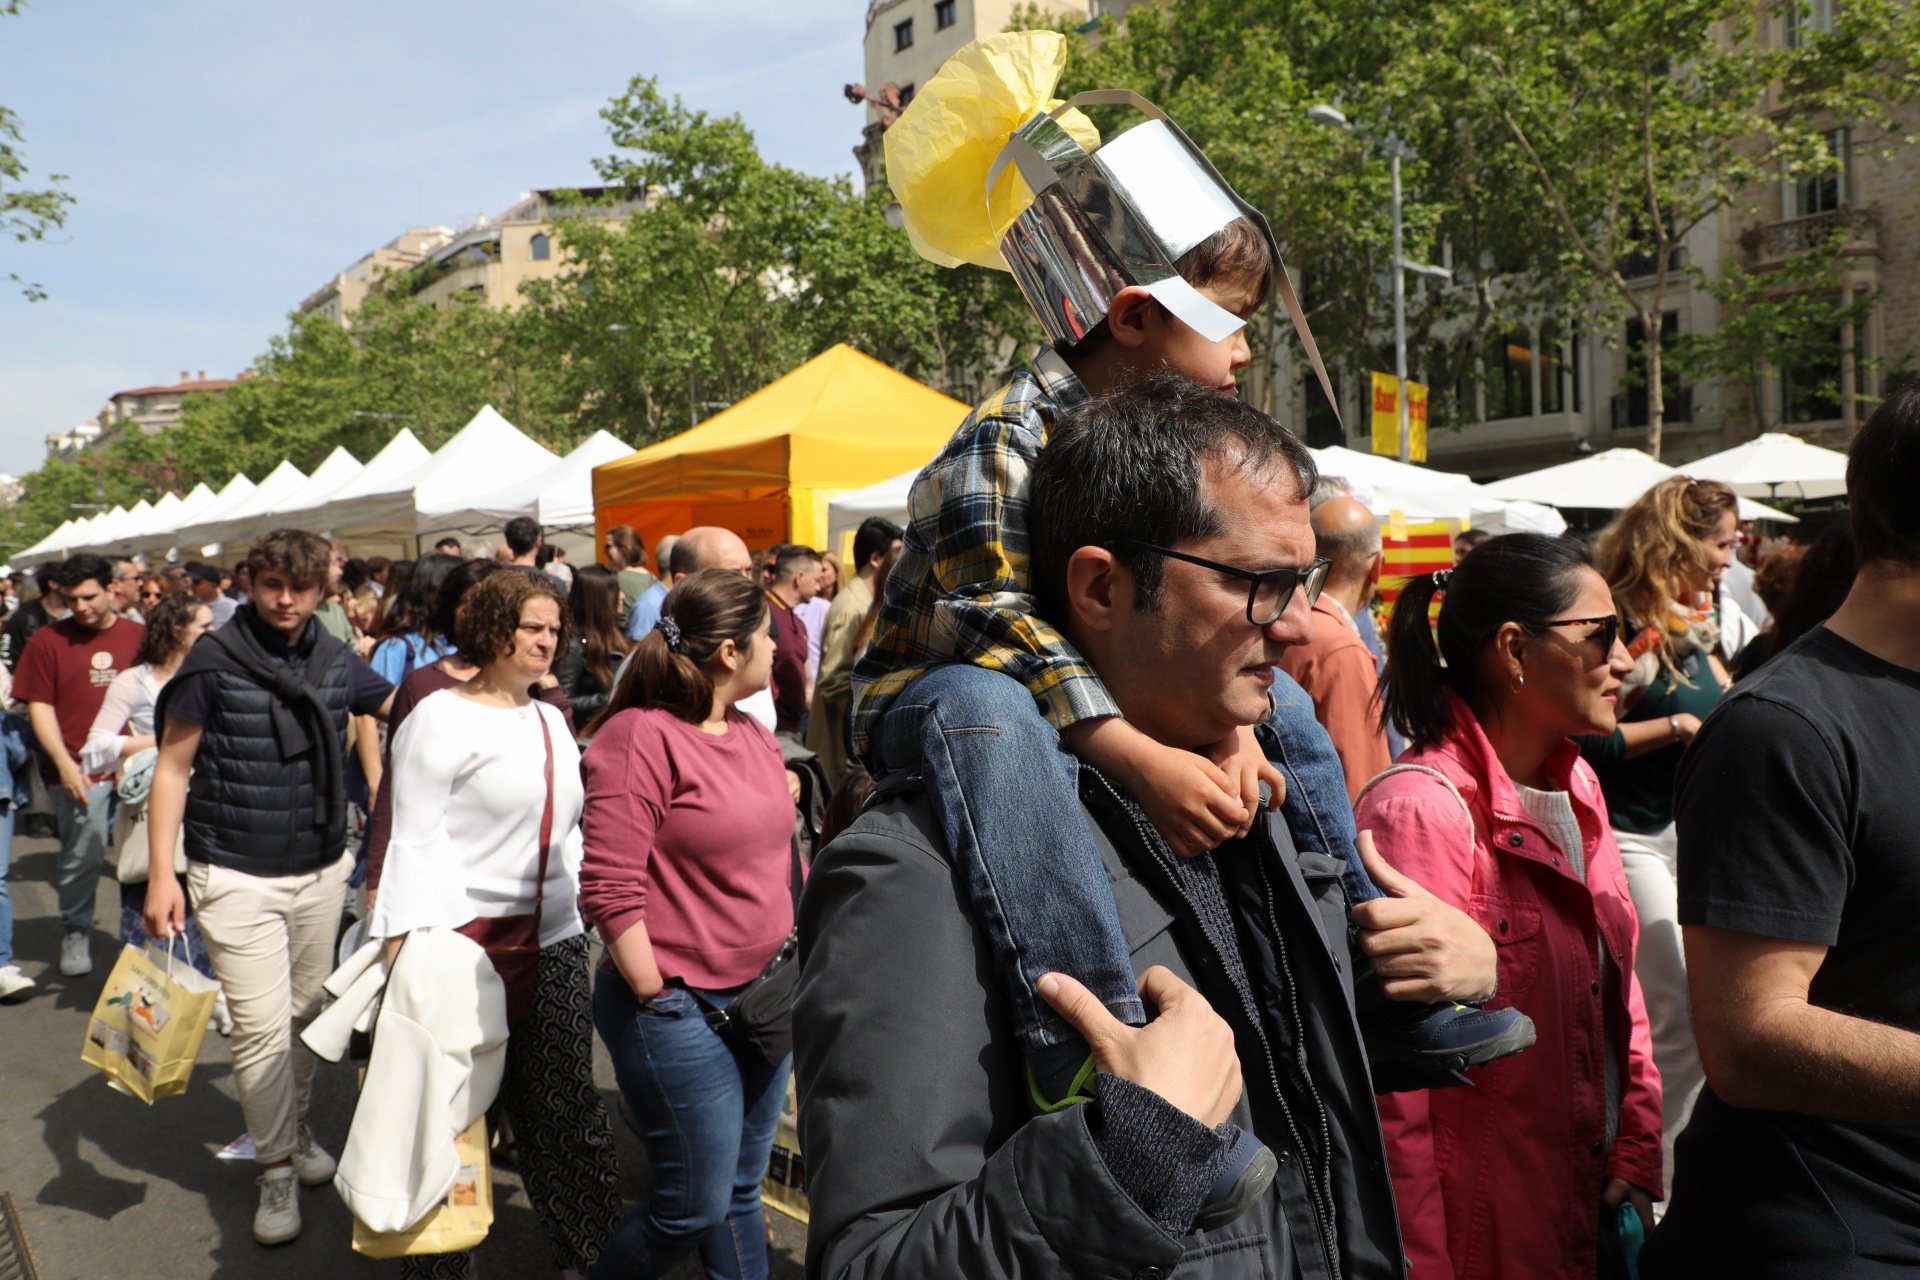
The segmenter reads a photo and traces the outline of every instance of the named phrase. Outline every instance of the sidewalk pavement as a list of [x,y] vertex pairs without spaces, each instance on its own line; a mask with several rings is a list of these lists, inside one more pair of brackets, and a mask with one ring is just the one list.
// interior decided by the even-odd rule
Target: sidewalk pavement
[[[0,1191],[12,1192],[43,1280],[93,1280],[105,1276],[297,1280],[397,1276],[400,1264],[370,1260],[350,1251],[351,1219],[331,1187],[302,1189],[303,1235],[287,1246],[263,1249],[251,1237],[257,1169],[251,1162],[218,1160],[213,1153],[246,1130],[234,1093],[228,1043],[210,1030],[186,1094],[151,1106],[113,1091],[79,1056],[85,1025],[119,948],[117,885],[104,879],[98,891],[92,975],[69,980],[57,974],[59,926],[52,884],[54,841],[16,839],[12,880],[16,963],[40,984],[29,1002],[0,1008]],[[479,1255],[481,1275],[525,1280],[558,1275],[517,1175],[495,1170],[496,1222]],[[311,1118],[320,1143],[337,1154],[344,1143],[355,1096],[351,1065],[320,1063]],[[618,1118],[611,1066],[596,1039],[595,1070],[619,1148],[623,1194],[630,1204],[647,1194],[647,1163],[639,1142]],[[805,1228],[769,1209],[774,1232],[773,1280],[801,1280]],[[703,1273],[695,1257],[674,1271],[672,1280],[695,1280]]]

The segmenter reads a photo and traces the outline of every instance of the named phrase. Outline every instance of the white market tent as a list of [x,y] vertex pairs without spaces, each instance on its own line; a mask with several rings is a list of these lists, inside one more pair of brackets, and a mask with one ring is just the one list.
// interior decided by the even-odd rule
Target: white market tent
[[443,529],[475,531],[521,516],[533,517],[548,532],[593,526],[592,468],[632,454],[634,448],[601,429],[550,466],[480,496],[455,494],[431,507],[423,503],[418,516],[422,533]]
[[[1484,487],[1496,497],[1542,503],[1561,508],[1625,509],[1657,483],[1681,472],[1658,461],[1640,450],[1615,448],[1562,464],[1494,482]],[[1797,522],[1797,518],[1744,497],[1739,499],[1739,517],[1745,519]]]
[[822,550],[831,550],[845,558],[851,556],[852,541],[861,523],[871,517],[885,518],[904,528],[909,516],[909,497],[912,484],[919,472],[915,469],[862,489],[839,492],[828,503],[827,546]]
[[1782,497],[1809,499],[1845,495],[1847,454],[1811,444],[1798,436],[1772,431],[1733,448],[1682,465],[1678,470],[1692,477],[1723,482],[1742,495],[1772,501]]
[[336,446],[300,487],[291,492],[268,513],[276,524],[302,525],[301,513],[322,507],[336,494],[365,471],[363,465],[343,447]]
[[[189,541],[189,537],[199,526],[223,520],[250,500],[257,488],[253,481],[243,473],[237,473],[216,494],[212,502],[208,503],[190,520],[181,524],[173,533],[175,544],[183,548],[192,547],[196,553],[199,547]],[[193,559],[194,555],[183,555],[187,559]]]
[[162,557],[175,546],[175,531],[200,519],[217,499],[215,491],[205,484],[196,484],[184,497],[177,499],[177,505],[162,518],[161,511],[166,499],[156,505],[154,517],[137,540],[133,550],[144,553],[152,560]]
[[36,543],[16,554],[11,562],[14,567],[25,567],[56,556],[59,548],[72,536],[77,522],[69,518]]
[[[246,540],[259,528],[263,516],[306,481],[306,473],[283,459],[246,498],[224,511],[203,516],[197,524],[177,530],[181,548],[206,549],[235,538]],[[201,554],[217,554],[204,549]],[[200,558],[198,554],[186,558]]]
[[369,460],[358,474],[330,496],[324,506],[314,509],[311,523],[320,525],[376,522],[384,518],[397,519],[408,511],[409,478],[430,461],[432,454],[408,429],[404,428]]

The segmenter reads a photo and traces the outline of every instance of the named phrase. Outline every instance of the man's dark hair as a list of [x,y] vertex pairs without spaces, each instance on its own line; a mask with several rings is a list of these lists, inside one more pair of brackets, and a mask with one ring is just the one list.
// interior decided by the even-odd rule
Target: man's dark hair
[[769,553],[776,581],[783,581],[799,570],[806,562],[819,563],[820,555],[816,550],[803,544],[788,543],[775,546]]
[[1456,534],[1453,540],[1453,545],[1463,556],[1492,539],[1492,533],[1486,529],[1472,528]]
[[383,556],[375,555],[366,558],[365,562],[369,578],[375,577],[382,572],[390,569],[392,562],[389,558]]
[[97,582],[103,590],[110,586],[115,577],[112,563],[102,556],[90,553],[81,553],[65,559],[58,567],[53,579],[63,592],[70,591],[84,581],[91,580]]
[[446,553],[459,556],[461,552],[461,545],[458,538],[449,536],[441,539],[434,544],[435,553]]
[[867,567],[875,556],[885,557],[894,542],[903,538],[903,531],[900,526],[884,517],[874,516],[863,521],[856,532],[853,544],[853,563],[850,571],[856,574]]
[[1920,467],[1920,382],[1909,382],[1890,393],[1868,418],[1854,438],[1849,453],[1847,484],[1856,564],[1882,560],[1920,567]]
[[[1236,469],[1294,486],[1297,499],[1304,503],[1318,476],[1314,460],[1301,439],[1259,410],[1177,374],[1159,372],[1069,412],[1045,449],[1033,474],[1031,497],[1032,576],[1043,610],[1061,618],[1067,564],[1076,549],[1125,539],[1171,547],[1221,531],[1220,516],[1202,491],[1203,462],[1210,457]],[[1157,600],[1162,567],[1161,556],[1115,550],[1134,576],[1140,606],[1151,609]]]
[[58,589],[58,573],[62,562],[49,561],[41,564],[34,569],[33,578],[39,590],[43,592],[51,585]]
[[504,530],[505,541],[515,558],[529,555],[541,541],[541,528],[536,520],[525,516],[514,518],[506,523]]

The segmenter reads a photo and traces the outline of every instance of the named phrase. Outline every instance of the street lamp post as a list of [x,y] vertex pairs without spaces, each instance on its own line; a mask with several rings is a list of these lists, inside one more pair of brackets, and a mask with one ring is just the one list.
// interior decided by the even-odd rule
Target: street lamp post
[[[1398,457],[1403,464],[1411,462],[1410,408],[1408,388],[1405,311],[1405,272],[1411,270],[1419,274],[1445,280],[1451,280],[1451,274],[1443,268],[1406,262],[1403,251],[1403,217],[1401,161],[1412,153],[1396,135],[1388,135],[1380,145],[1390,158],[1391,192],[1392,288],[1394,327],[1395,374],[1397,387]],[[1365,136],[1341,111],[1329,105],[1321,104],[1309,107],[1308,116],[1314,122]]]

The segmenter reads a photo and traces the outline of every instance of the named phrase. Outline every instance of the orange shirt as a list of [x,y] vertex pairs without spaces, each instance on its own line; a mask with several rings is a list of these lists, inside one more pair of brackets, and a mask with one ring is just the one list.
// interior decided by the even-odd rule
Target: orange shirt
[[1343,765],[1351,801],[1367,783],[1392,763],[1376,700],[1378,683],[1375,660],[1343,606],[1325,594],[1313,606],[1311,640],[1286,650],[1278,665],[1302,686],[1314,702],[1316,717],[1327,730]]

